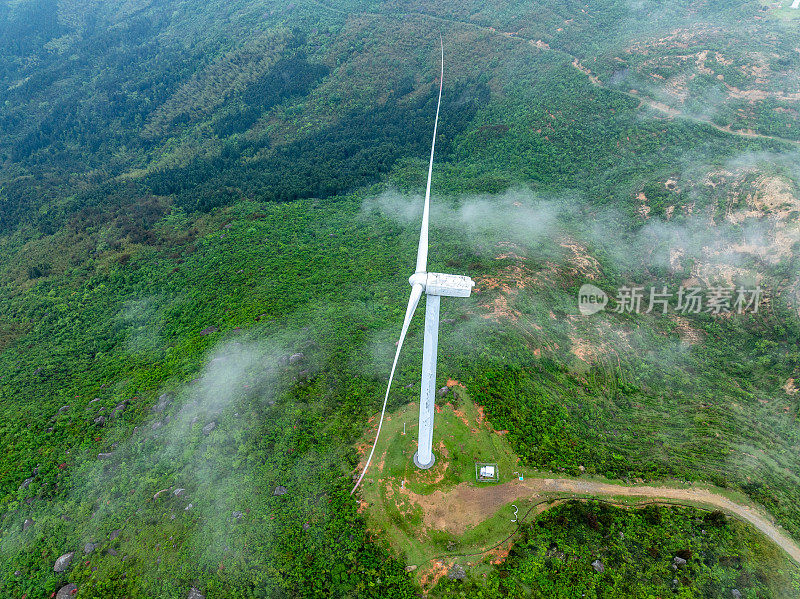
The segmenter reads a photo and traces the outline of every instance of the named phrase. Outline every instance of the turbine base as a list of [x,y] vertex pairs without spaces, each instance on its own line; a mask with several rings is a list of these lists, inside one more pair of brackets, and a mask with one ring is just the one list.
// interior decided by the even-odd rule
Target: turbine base
[[424,470],[430,468],[434,465],[435,461],[435,456],[432,452],[431,459],[429,463],[424,465],[419,463],[418,456],[418,452],[415,452],[413,459],[414,464],[419,468]]

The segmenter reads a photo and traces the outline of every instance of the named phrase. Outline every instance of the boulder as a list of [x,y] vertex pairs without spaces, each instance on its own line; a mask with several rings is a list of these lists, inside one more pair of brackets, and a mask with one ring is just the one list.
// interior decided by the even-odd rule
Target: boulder
[[232,516],[235,520],[239,520],[244,517],[244,514],[240,511],[233,511]]
[[456,564],[450,568],[447,575],[449,579],[454,580],[462,580],[466,578],[466,572],[464,568],[460,564]]
[[734,588],[731,592],[733,599],[742,599],[742,594],[738,589]]
[[57,412],[59,414],[61,414],[67,411],[70,407],[70,405],[65,405],[61,407],[60,407]]
[[59,573],[63,572],[67,570],[71,562],[75,552],[69,552],[59,557],[56,561],[53,568],[54,572]]
[[94,423],[101,427],[104,426],[106,420],[105,416],[101,415],[100,415],[93,420]]
[[151,412],[152,411],[159,413],[163,412],[166,407],[168,407],[172,400],[172,395],[169,393],[164,393],[159,396],[158,403],[151,408]]
[[416,570],[418,566],[416,565],[408,565],[405,567],[405,571],[408,572],[412,572]]
[[55,597],[55,599],[73,599],[77,590],[77,585],[73,583],[70,583],[60,588]]
[[22,575],[21,571],[17,570],[14,572],[14,576],[17,577],[21,576]]
[[22,490],[27,488],[34,479],[35,477],[32,476],[24,480],[22,484],[20,485],[19,490]]
[[306,359],[305,358],[304,354],[300,352],[293,354],[289,357],[289,364],[294,365],[302,362]]
[[273,496],[277,496],[286,494],[287,492],[287,488],[283,486],[277,486],[273,492]]
[[311,527],[310,523],[308,522],[304,522],[302,526],[304,531],[308,531]]
[[202,594],[199,590],[194,587],[192,587],[189,592],[187,596],[187,599],[205,599],[205,595]]
[[34,523],[33,519],[28,518],[24,520],[23,527],[23,531],[25,531],[29,529]]
[[673,566],[677,567],[681,567],[685,565],[686,565],[687,561],[685,559],[678,556],[673,557]]
[[109,535],[109,540],[114,540],[119,537],[121,533],[121,529],[114,529]]
[[115,407],[112,411],[112,412],[111,416],[114,417],[118,416],[126,410],[128,406],[128,401],[124,401],[116,406]]
[[203,427],[202,432],[205,435],[209,435],[216,427],[217,426],[215,421],[212,421]]
[[603,573],[605,569],[605,567],[602,561],[598,559],[594,561],[593,561],[591,565],[597,573]]
[[215,326],[212,325],[204,329],[200,332],[200,335],[204,336],[217,332],[219,329]]
[[449,388],[445,386],[445,387],[440,388],[438,391],[438,395],[441,399],[441,397],[445,397],[448,393],[449,392]]
[[84,546],[83,550],[84,554],[91,554],[95,549],[96,548],[96,544],[91,542],[87,542]]
[[183,495],[185,491],[185,489],[183,488],[178,488],[173,491],[174,496],[179,497]]
[[98,455],[98,459],[103,460],[107,460],[112,458],[113,454],[114,453],[108,452],[104,452],[106,453],[99,453]]
[[119,553],[113,547],[109,547],[107,550],[107,554],[113,556],[115,556]]

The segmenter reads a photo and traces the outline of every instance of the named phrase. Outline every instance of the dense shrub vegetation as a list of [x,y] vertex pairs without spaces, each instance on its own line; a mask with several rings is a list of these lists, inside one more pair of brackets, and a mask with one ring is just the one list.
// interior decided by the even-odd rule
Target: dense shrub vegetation
[[[697,264],[649,260],[667,242],[652,231],[690,226],[698,213],[719,224],[764,176],[786,179],[797,193],[795,104],[784,96],[798,61],[783,28],[748,2],[603,3],[591,7],[549,2],[475,6],[468,3],[316,2],[102,3],[89,10],[80,3],[27,0],[0,7],[0,355],[0,596],[39,598],[75,581],[81,597],[185,597],[193,585],[213,597],[333,596],[413,597],[420,587],[379,535],[370,532],[349,488],[365,423],[378,410],[417,243],[416,196],[424,187],[435,100],[439,33],[445,37],[447,60],[434,186],[436,194],[430,269],[468,273],[479,281],[479,294],[444,307],[439,374],[461,380],[528,465],[565,474],[707,481],[741,490],[768,509],[795,538],[800,537],[797,398],[783,388],[798,374],[795,243],[777,257],[736,255],[736,267],[757,269],[772,298],[766,311],[740,318],[604,315],[589,323],[576,317],[575,292],[588,279],[609,292],[625,283],[677,285],[697,274]],[[768,569],[781,560],[741,525],[706,521],[700,512],[662,508],[633,513],[592,504],[567,504],[530,522],[512,555],[483,582],[441,583],[441,596],[544,596],[584,587],[588,597],[649,596],[671,592],[671,552],[693,553],[676,596],[724,596],[734,584],[754,597],[776,595]],[[390,409],[415,398],[423,331],[413,323]],[[682,117],[666,117],[651,69],[666,81],[689,81]],[[714,112],[702,110],[728,86],[760,86],[764,100],[725,99]],[[765,55],[773,79],[762,83],[753,69],[752,50]],[[77,551],[67,572],[54,573],[54,561],[67,551]],[[596,553],[610,565],[598,578],[587,565]],[[734,222],[730,238],[743,244],[752,232]],[[568,254],[570,244],[586,252],[591,270]],[[599,350],[584,360],[574,350],[582,340]],[[708,49],[707,73],[698,71],[695,53]]]

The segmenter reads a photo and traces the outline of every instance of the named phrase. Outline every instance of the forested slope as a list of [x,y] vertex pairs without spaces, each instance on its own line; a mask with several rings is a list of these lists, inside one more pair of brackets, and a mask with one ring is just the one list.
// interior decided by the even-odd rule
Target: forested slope
[[[439,374],[462,380],[527,464],[547,470],[629,477],[708,480],[742,490],[768,509],[796,539],[800,533],[797,487],[797,227],[797,62],[795,22],[754,2],[500,2],[211,2],[28,0],[0,3],[0,304],[0,595],[39,597],[76,582],[79,596],[184,597],[193,586],[212,596],[309,596],[327,589],[340,596],[413,596],[420,588],[402,560],[368,532],[348,486],[358,458],[354,446],[379,404],[413,266],[419,200],[436,98],[439,35],[445,42],[445,84],[437,152],[431,268],[467,273],[479,282],[472,301],[445,306]],[[574,302],[578,287],[589,280],[612,294],[622,284],[717,283],[761,284],[771,292],[764,312],[737,317],[607,314],[581,321]],[[392,408],[415,398],[422,331],[413,324]],[[536,570],[533,534],[504,569]],[[66,573],[52,572],[56,557],[77,551]],[[770,563],[749,553],[747,571],[769,572]],[[772,593],[766,581],[742,588]],[[685,596],[702,596],[702,588],[686,585]],[[613,582],[596,596],[615,596]]]

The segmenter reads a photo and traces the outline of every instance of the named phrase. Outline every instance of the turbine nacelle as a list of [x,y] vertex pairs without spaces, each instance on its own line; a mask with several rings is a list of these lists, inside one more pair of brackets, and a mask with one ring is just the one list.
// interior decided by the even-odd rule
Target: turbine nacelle
[[423,290],[427,295],[431,295],[455,297],[469,297],[475,284],[473,280],[467,276],[441,273],[425,273],[416,272],[409,278],[409,282],[412,286],[421,285]]

